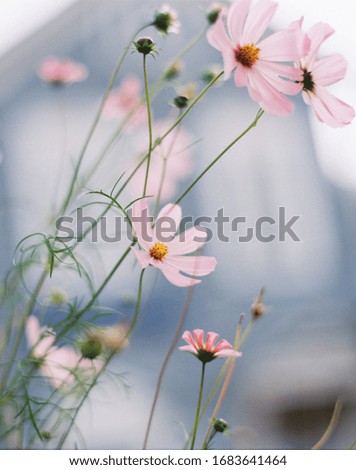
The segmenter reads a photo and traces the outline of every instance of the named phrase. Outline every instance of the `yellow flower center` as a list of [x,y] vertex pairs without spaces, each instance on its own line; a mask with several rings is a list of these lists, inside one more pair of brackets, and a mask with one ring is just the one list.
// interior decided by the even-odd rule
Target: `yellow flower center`
[[161,260],[166,256],[168,252],[168,248],[166,245],[159,242],[156,242],[152,247],[150,250],[150,254],[153,258],[157,260]]
[[260,49],[253,44],[247,44],[242,46],[238,46],[235,50],[235,59],[241,64],[245,67],[250,68],[251,68],[258,59],[259,57]]

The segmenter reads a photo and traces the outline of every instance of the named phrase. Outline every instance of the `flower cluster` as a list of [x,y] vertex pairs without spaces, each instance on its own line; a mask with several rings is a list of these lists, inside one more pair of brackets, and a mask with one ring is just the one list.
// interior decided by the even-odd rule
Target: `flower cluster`
[[344,77],[346,70],[345,60],[339,55],[330,56],[319,60],[316,58],[321,44],[334,32],[328,24],[318,23],[306,33],[301,28],[301,20],[293,23],[290,27],[261,39],[277,9],[278,4],[270,0],[259,0],[251,9],[250,0],[236,0],[227,12],[220,14],[208,33],[208,42],[222,53],[226,81],[233,72],[236,86],[247,87],[250,97],[255,101],[268,113],[280,116],[288,115],[293,111],[294,105],[285,95],[296,95],[302,91],[304,101],[312,106],[319,120],[333,127],[341,127],[350,123],[354,116],[354,109],[336,98],[324,89],[325,86],[332,84]]

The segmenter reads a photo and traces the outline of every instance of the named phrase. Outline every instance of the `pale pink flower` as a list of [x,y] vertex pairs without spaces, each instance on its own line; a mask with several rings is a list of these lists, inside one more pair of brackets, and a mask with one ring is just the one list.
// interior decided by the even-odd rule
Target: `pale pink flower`
[[[173,197],[177,191],[179,182],[188,176],[192,169],[192,153],[189,147],[191,143],[191,137],[183,128],[179,128],[170,133],[152,152],[151,157],[150,168],[147,187],[147,194],[153,196],[157,196],[160,190],[162,176],[163,180],[160,195],[160,199],[165,202]],[[139,197],[142,191],[144,184],[146,169],[146,165],[141,165],[131,180],[129,186],[130,190],[134,197]],[[163,121],[154,124],[154,141],[171,127],[172,122],[168,121]]]
[[41,327],[37,318],[30,315],[26,325],[26,332],[27,338],[30,348],[33,348],[32,352],[32,356],[39,361],[39,367],[43,376],[49,379],[54,388],[58,388],[65,384],[70,384],[74,382],[75,376],[71,373],[75,369],[82,372],[89,371],[93,372],[98,371],[102,368],[103,363],[100,359],[92,361],[87,359],[83,359],[81,355],[71,348],[54,346],[56,338],[54,332],[45,327]]
[[199,280],[184,276],[181,272],[194,276],[203,276],[212,272],[216,265],[216,258],[207,256],[182,256],[196,251],[205,244],[207,235],[204,227],[195,226],[176,236],[182,216],[180,205],[168,204],[158,213],[154,229],[152,227],[148,210],[147,199],[139,199],[132,206],[131,220],[141,249],[133,247],[132,248],[142,268],[146,268],[150,265],[160,269],[169,282],[179,287],[186,287],[202,282]]
[[224,24],[224,14],[220,14],[216,22],[208,31],[208,42],[222,53],[224,64],[224,78],[228,79],[233,71],[236,87],[247,87],[250,97],[255,101],[268,113],[281,116],[290,114],[295,107],[283,94],[295,95],[301,90],[295,80],[301,76],[297,69],[279,62],[293,61],[309,52],[310,42],[307,36],[300,30],[287,29],[274,33],[261,41],[261,37],[266,30],[278,6],[275,2],[268,0],[259,0],[250,10],[250,0],[237,0],[231,6],[227,14],[227,34]]
[[[311,41],[311,48],[308,54],[302,57],[295,65],[300,69],[302,74],[301,79],[302,96],[306,104],[312,106],[319,121],[323,122],[334,128],[343,127],[350,123],[355,116],[355,112],[353,108],[330,93],[325,87],[339,81],[345,77],[347,68],[347,64],[343,56],[339,54],[334,54],[317,59],[318,52],[323,42],[329,38],[334,33],[334,29],[326,23],[321,22],[316,24],[308,31],[308,35]],[[303,17],[300,20],[292,23],[290,29],[301,29]]]
[[49,57],[44,60],[41,64],[38,73],[41,79],[49,83],[62,85],[66,84],[70,84],[82,81],[86,79],[88,75],[88,71],[85,65],[71,61],[67,59],[62,59],[54,57]]
[[134,76],[129,76],[124,79],[119,87],[111,92],[106,101],[103,112],[105,117],[109,119],[124,119],[131,113],[126,129],[131,130],[147,123],[147,112],[145,106],[142,105],[141,98],[141,93],[142,85],[140,80]]
[[189,330],[183,332],[182,339],[186,341],[189,345],[179,347],[180,350],[190,352],[196,356],[200,360],[204,363],[210,362],[218,357],[241,357],[242,353],[234,350],[232,345],[226,339],[220,340],[217,344],[216,342],[219,336],[216,332],[208,332],[206,336],[206,340],[204,343],[204,331],[200,329],[193,329],[193,336]]

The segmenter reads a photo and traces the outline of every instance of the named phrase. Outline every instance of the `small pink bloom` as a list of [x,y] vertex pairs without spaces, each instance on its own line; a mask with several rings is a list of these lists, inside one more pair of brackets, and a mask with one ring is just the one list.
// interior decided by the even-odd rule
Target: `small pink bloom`
[[236,0],[231,6],[227,14],[227,34],[224,24],[224,14],[220,14],[216,22],[208,31],[208,40],[210,44],[221,52],[223,57],[225,79],[228,79],[233,71],[236,86],[241,87],[246,86],[251,98],[258,103],[268,113],[281,116],[290,114],[295,107],[283,94],[296,95],[301,89],[295,81],[300,75],[297,69],[279,62],[294,61],[309,51],[310,42],[306,34],[299,30],[287,29],[277,32],[262,40],[261,38],[268,26],[278,6],[275,2],[268,0],[259,0],[250,10],[250,0]]
[[86,67],[82,64],[78,63],[65,59],[61,59],[53,57],[49,57],[44,60],[41,64],[38,73],[41,79],[45,81],[53,84],[57,84],[61,85],[74,83],[82,81],[86,79],[88,75],[88,71]]
[[[303,98],[305,103],[312,106],[319,121],[323,122],[332,127],[344,127],[352,121],[355,115],[354,109],[350,106],[337,98],[326,89],[326,86],[336,83],[345,77],[347,66],[345,59],[340,54],[336,54],[317,59],[318,52],[323,42],[327,40],[335,31],[328,24],[320,22],[316,24],[308,31],[308,35],[311,41],[311,48],[309,53],[301,58],[296,65],[301,71],[302,76],[300,78]],[[302,23],[302,19],[291,24],[291,29],[300,30]]]
[[131,247],[143,269],[150,265],[160,269],[169,282],[179,287],[189,287],[202,281],[182,275],[181,272],[194,276],[203,276],[209,274],[216,268],[216,258],[207,256],[182,256],[193,252],[203,246],[206,240],[206,232],[204,228],[199,226],[193,227],[176,236],[182,216],[181,206],[170,204],[165,206],[158,215],[154,230],[151,224],[148,210],[147,199],[139,199],[132,206],[131,220],[141,249]]
[[54,332],[40,326],[38,319],[31,315],[27,321],[26,330],[27,337],[30,348],[33,348],[32,356],[39,360],[39,367],[43,376],[49,379],[54,388],[58,388],[65,384],[70,384],[74,382],[75,378],[71,371],[78,368],[81,372],[88,371],[98,372],[102,368],[103,364],[101,359],[91,361],[87,359],[82,359],[81,355],[72,349],[65,347],[58,347],[54,346],[55,340],[55,336]]
[[204,343],[204,331],[200,329],[195,329],[192,336],[191,331],[185,331],[181,337],[188,343],[188,346],[183,346],[179,347],[180,350],[190,352],[196,356],[200,360],[205,363],[209,362],[218,357],[241,357],[242,353],[234,350],[231,344],[227,341],[223,339],[216,343],[219,336],[216,332],[208,332]]
[[[179,128],[170,133],[154,150],[151,155],[150,169],[147,188],[147,194],[157,197],[160,191],[160,200],[166,201],[172,198],[177,192],[179,182],[186,178],[190,173],[192,169],[192,153],[189,147],[191,143],[191,136],[183,128]],[[129,187],[132,194],[135,198],[140,196],[144,185],[146,170],[146,165],[142,165],[131,179]],[[172,122],[168,120],[155,123],[153,140],[155,141],[159,136],[164,134],[171,126]],[[162,177],[163,177],[163,183],[160,189]]]
[[136,76],[130,76],[123,80],[119,88],[111,92],[106,101],[104,108],[104,116],[110,119],[123,119],[132,113],[127,125],[126,128],[130,130],[145,124],[147,121],[147,112],[145,106],[142,105],[141,98],[141,89],[142,87],[141,82]]

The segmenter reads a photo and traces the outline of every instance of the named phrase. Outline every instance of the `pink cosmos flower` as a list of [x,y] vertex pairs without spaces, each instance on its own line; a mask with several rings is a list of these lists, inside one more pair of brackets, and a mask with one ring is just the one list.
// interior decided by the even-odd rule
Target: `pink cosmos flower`
[[131,219],[141,249],[131,247],[143,269],[150,265],[160,269],[169,282],[179,287],[189,287],[202,281],[185,276],[181,272],[194,276],[203,276],[212,272],[216,265],[216,258],[207,256],[182,256],[195,251],[204,245],[207,235],[204,227],[197,226],[191,228],[180,234],[176,235],[182,216],[182,211],[179,205],[167,204],[159,213],[153,230],[148,211],[147,199],[140,199],[132,205]]
[[[308,31],[308,35],[311,41],[311,48],[309,53],[301,58],[295,65],[302,71],[301,83],[302,95],[305,103],[312,106],[319,121],[323,122],[334,128],[343,127],[350,123],[355,116],[355,112],[353,108],[330,93],[325,87],[339,81],[345,77],[347,66],[345,59],[339,54],[335,54],[318,59],[317,56],[322,43],[326,40],[334,33],[334,29],[327,24],[321,22],[316,24]],[[302,25],[303,17],[300,20],[292,23],[290,28],[299,30]]]
[[147,121],[147,112],[141,101],[141,89],[142,87],[141,82],[136,76],[130,76],[123,80],[119,88],[111,92],[106,101],[103,112],[105,117],[109,119],[124,119],[128,114],[133,113],[126,127],[128,130],[132,130],[137,127],[144,125]]
[[250,0],[237,0],[231,6],[227,15],[227,33],[224,26],[224,14],[220,14],[216,22],[208,31],[208,42],[222,53],[224,64],[224,75],[227,80],[233,71],[236,86],[241,87],[246,86],[250,96],[256,102],[268,113],[281,116],[290,114],[295,107],[283,94],[295,95],[301,90],[295,80],[299,78],[300,74],[295,68],[279,62],[293,61],[308,53],[310,45],[307,35],[300,30],[290,28],[277,32],[262,40],[261,38],[268,26],[278,6],[275,2],[268,0],[259,0],[250,10]]
[[234,350],[231,344],[227,341],[223,339],[216,343],[219,336],[216,332],[208,332],[204,343],[204,331],[200,329],[195,329],[192,336],[191,331],[185,331],[181,337],[187,342],[189,346],[183,346],[179,347],[180,350],[190,352],[195,355],[198,359],[204,363],[210,362],[218,357],[241,357],[242,353]]
[[[192,140],[189,135],[183,128],[179,128],[170,133],[153,151],[151,157],[150,169],[147,188],[147,194],[157,196],[160,190],[161,182],[163,175],[163,183],[161,188],[160,197],[162,201],[170,200],[176,194],[179,182],[188,176],[192,168],[191,153],[189,146]],[[139,197],[142,191],[144,184],[146,169],[146,165],[141,165],[130,182],[129,188],[134,197]],[[165,133],[171,126],[173,122],[167,121],[156,122],[154,125],[154,140]]]
[[81,355],[72,349],[65,347],[58,347],[54,346],[55,340],[55,334],[50,330],[45,327],[41,327],[37,318],[31,315],[27,322],[26,331],[28,342],[31,349],[33,347],[32,356],[39,361],[39,367],[43,376],[49,379],[54,388],[58,388],[65,384],[72,384],[76,377],[70,372],[75,369],[82,371],[98,371],[103,367],[103,363],[99,358],[93,361],[86,359],[82,359]]
[[49,57],[44,60],[41,64],[38,73],[41,79],[49,83],[62,85],[66,84],[70,84],[82,81],[86,79],[88,75],[88,71],[85,65],[78,63],[65,59],[61,59],[53,57]]

